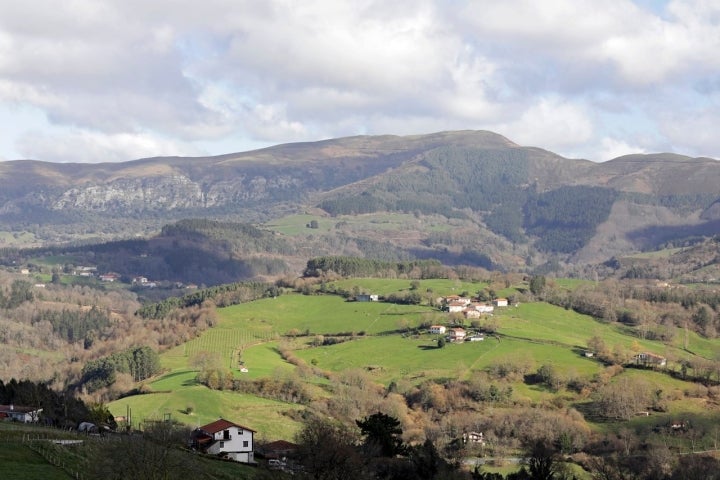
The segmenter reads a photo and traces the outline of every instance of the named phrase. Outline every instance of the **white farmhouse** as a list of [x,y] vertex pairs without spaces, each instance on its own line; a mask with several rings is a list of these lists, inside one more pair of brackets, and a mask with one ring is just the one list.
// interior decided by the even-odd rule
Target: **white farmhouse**
[[0,420],[7,420],[25,423],[33,423],[38,422],[39,416],[42,411],[42,409],[24,406],[19,406],[11,404],[7,405],[0,405]]
[[492,301],[493,305],[497,307],[504,307],[508,306],[508,300],[505,298],[497,298]]
[[221,418],[214,422],[197,428],[192,432],[191,441],[191,446],[196,449],[212,455],[217,455],[226,456],[233,460],[244,463],[255,463],[253,449],[253,436],[256,431]]

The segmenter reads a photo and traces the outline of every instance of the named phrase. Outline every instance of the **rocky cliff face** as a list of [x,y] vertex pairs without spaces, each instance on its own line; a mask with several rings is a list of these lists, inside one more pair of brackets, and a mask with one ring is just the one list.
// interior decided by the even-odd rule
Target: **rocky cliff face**
[[110,212],[122,210],[141,211],[200,207],[203,203],[203,193],[199,184],[182,175],[174,175],[166,177],[158,177],[146,179],[120,179],[106,184],[90,185],[66,189],[51,205],[51,209],[58,210],[76,209],[99,212]]
[[198,209],[239,205],[246,202],[254,203],[298,196],[304,180],[287,174],[272,176],[239,174],[221,181],[209,178],[193,179],[186,175],[174,174],[147,178],[123,178],[104,183],[90,184],[66,189],[54,198],[48,198],[48,207],[54,210],[76,210],[113,213],[134,212],[154,212],[170,210]]

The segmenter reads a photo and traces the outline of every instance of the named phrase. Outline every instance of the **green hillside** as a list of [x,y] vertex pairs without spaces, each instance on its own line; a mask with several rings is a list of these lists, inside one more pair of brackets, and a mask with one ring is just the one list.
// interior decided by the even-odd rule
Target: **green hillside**
[[[208,285],[266,276],[282,276],[313,257],[333,254],[389,259],[438,259],[449,265],[471,265],[512,271],[545,268],[567,276],[574,267],[661,247],[683,245],[696,238],[716,235],[720,213],[717,189],[720,162],[671,154],[630,155],[602,163],[566,158],[540,148],[524,147],[489,131],[457,131],[411,136],[362,136],[284,145],[254,151],[202,158],[153,158],[109,165],[77,164],[60,165],[33,161],[6,162],[0,174],[0,247],[40,247],[78,245],[101,258],[106,268],[128,275],[146,275],[155,279]],[[103,254],[101,247],[88,248],[88,244],[106,244],[118,254],[114,258]],[[262,223],[278,234],[256,228]],[[114,243],[131,239],[137,243]]]
[[[109,446],[120,449],[129,447],[135,455],[124,459],[109,467],[117,479],[126,466],[125,462],[143,462],[141,469],[147,476],[141,478],[178,478],[179,472],[197,477],[217,480],[246,479],[256,478],[257,469],[234,462],[220,461],[181,450],[178,445],[165,446],[168,450],[161,453],[172,459],[167,465],[161,465],[162,457],[155,457],[155,463],[147,461],[152,455],[144,456],[141,450],[149,444],[143,444],[140,438],[119,437],[111,439],[21,424],[12,424],[0,421],[0,443],[3,447],[0,451],[0,478],[11,480],[58,480],[102,478],[95,466],[103,461],[103,450]],[[65,445],[59,445],[51,440],[69,440],[77,443]],[[137,470],[125,472],[122,478],[138,478],[132,476]],[[157,445],[151,445],[149,449],[155,449]]]
[[[143,387],[149,393],[116,400],[109,405],[115,415],[124,415],[130,407],[135,422],[168,415],[190,426],[206,423],[221,416],[258,430],[261,439],[292,438],[301,426],[297,412],[315,407],[333,396],[346,375],[358,375],[386,390],[393,383],[404,393],[432,382],[487,380],[503,388],[512,387],[510,402],[522,406],[560,402],[584,410],[591,400],[578,385],[597,385],[602,377],[616,382],[626,378],[660,387],[667,395],[665,411],[654,419],[702,412],[701,400],[692,396],[693,385],[664,373],[626,368],[608,373],[608,368],[596,359],[583,356],[591,336],[602,338],[609,349],[629,356],[641,350],[671,357],[667,372],[679,372],[681,360],[714,359],[720,349],[720,344],[692,333],[676,336],[672,344],[640,339],[622,324],[601,322],[569,310],[541,302],[521,302],[518,306],[498,307],[492,316],[464,323],[466,328],[494,332],[479,342],[468,342],[437,348],[437,335],[428,334],[421,325],[450,322],[449,315],[427,305],[400,305],[377,302],[352,302],[335,295],[310,295],[288,294],[219,309],[219,322],[197,338],[163,353],[161,359],[166,373]],[[209,389],[195,380],[199,371],[191,365],[194,356],[202,352],[217,352],[224,368],[240,383],[278,381],[293,385],[302,384],[311,402],[279,400],[269,393]],[[409,291],[410,281],[401,279],[347,279],[327,287],[388,294]],[[413,285],[419,291],[442,295],[483,290],[488,284],[450,280],[421,280]],[[558,390],[532,379],[541,368],[550,368],[561,381]],[[496,376],[505,369],[521,375]],[[595,425],[600,431],[609,427],[605,422]],[[518,291],[511,287],[501,292],[505,295]],[[562,285],[583,285],[577,282],[558,282]]]

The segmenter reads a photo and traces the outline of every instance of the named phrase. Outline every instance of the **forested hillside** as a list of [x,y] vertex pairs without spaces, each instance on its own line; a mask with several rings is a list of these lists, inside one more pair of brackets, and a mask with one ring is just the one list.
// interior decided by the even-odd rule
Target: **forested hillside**
[[[104,260],[106,268],[126,273],[147,269],[155,276],[187,282],[212,284],[300,271],[308,258],[331,254],[358,255],[386,260],[437,259],[447,264],[464,264],[508,270],[553,271],[559,274],[579,274],[587,264],[668,246],[683,246],[697,237],[713,235],[718,229],[720,161],[667,154],[630,155],[603,163],[566,158],[538,148],[517,145],[500,135],[481,131],[462,131],[413,136],[363,136],[278,146],[256,151],[203,158],[159,158],[109,165],[55,165],[38,162],[6,162],[0,172],[0,245],[16,247],[125,241],[108,245],[122,261]],[[285,228],[294,218],[301,230]],[[133,257],[142,250],[149,254],[141,260]]]

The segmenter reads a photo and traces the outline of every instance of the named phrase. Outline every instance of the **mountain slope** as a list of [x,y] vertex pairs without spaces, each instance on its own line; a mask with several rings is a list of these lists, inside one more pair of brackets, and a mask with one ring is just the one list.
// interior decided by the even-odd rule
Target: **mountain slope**
[[629,155],[599,164],[584,160],[568,159],[538,148],[520,146],[499,135],[483,131],[462,131],[410,136],[364,136],[282,145],[255,151],[203,158],[152,158],[117,164],[55,164],[32,161],[0,163],[0,228],[11,231],[32,231],[38,238],[57,242],[89,237],[114,238],[153,231],[169,221],[193,216],[256,222],[309,211],[318,217],[354,218],[359,215],[408,214],[435,220],[408,227],[416,233],[394,241],[372,227],[366,232],[337,228],[321,237],[296,238],[301,242],[316,242],[314,251],[324,251],[321,246],[341,242],[370,245],[362,254],[371,255],[379,242],[388,242],[395,256],[445,256],[450,261],[460,262],[479,254],[484,266],[516,268],[518,257],[530,266],[549,261],[579,263],[602,261],[616,255],[714,233],[720,216],[720,161],[671,154]]

